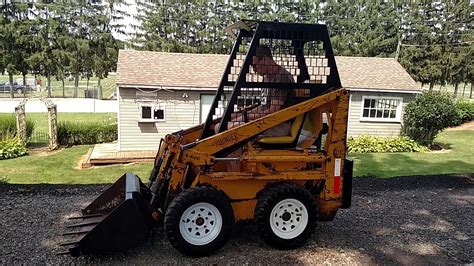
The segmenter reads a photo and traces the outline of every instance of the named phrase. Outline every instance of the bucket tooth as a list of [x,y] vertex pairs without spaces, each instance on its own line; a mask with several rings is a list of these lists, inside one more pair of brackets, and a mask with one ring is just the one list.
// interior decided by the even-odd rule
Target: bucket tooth
[[56,253],[56,255],[60,256],[61,255],[69,255],[70,253],[70,251],[64,251]]
[[81,231],[76,231],[68,232],[61,234],[64,236],[72,235],[76,235],[85,234],[91,231],[92,230],[79,230]]
[[99,213],[97,214],[85,215],[73,217],[69,217],[68,220],[83,219],[95,217],[99,217],[104,215],[104,213]]
[[74,245],[79,243],[79,241],[71,241],[73,242],[68,242],[60,243],[59,246],[65,246]]
[[104,219],[105,219],[105,216],[100,216],[98,217],[91,218],[85,219],[84,218],[83,222],[76,224],[66,226],[66,228],[70,228],[81,227],[98,224],[99,223]]

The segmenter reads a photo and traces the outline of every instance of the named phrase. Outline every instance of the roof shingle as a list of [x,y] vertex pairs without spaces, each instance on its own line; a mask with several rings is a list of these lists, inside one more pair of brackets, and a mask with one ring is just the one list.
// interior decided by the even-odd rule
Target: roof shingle
[[[117,73],[117,86],[150,86],[201,88],[217,88],[228,59],[228,55],[208,54],[173,53],[126,50],[119,50]],[[416,83],[396,60],[392,58],[346,57],[336,57],[337,65],[343,86],[349,89],[354,88],[372,90],[420,91],[420,87]]]

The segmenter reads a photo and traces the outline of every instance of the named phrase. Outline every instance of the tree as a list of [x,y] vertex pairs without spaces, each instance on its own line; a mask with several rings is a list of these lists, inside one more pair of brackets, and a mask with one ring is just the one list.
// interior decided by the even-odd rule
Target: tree
[[447,83],[454,85],[454,95],[457,96],[458,92],[459,84],[466,81],[469,72],[469,68],[472,63],[472,54],[470,55],[470,50],[472,50],[472,45],[464,45],[473,39],[472,30],[472,22],[470,4],[468,1],[446,1],[443,7],[443,16],[442,31],[445,37],[445,50],[447,54],[445,73],[445,79]]
[[[25,83],[26,75],[29,68],[26,59],[32,51],[29,39],[29,23],[28,18],[30,6],[26,4],[9,3],[0,6],[0,10],[2,14],[0,18],[0,44],[0,49],[2,52],[2,72],[6,67],[9,78],[9,82],[12,86],[13,82],[14,84],[13,75],[19,72],[23,75],[23,83]],[[10,90],[10,97],[13,98],[14,94],[13,90]]]
[[426,146],[431,146],[437,134],[447,127],[454,126],[459,120],[458,113],[456,109],[453,97],[447,94],[439,92],[424,92],[419,95],[405,107],[402,132],[414,140]]
[[435,18],[434,4],[428,1],[407,5],[408,16],[404,25],[404,32],[403,45],[400,54],[400,62],[415,80],[423,84],[430,84],[430,90],[434,84],[442,80],[442,74],[441,51],[440,46],[436,45],[439,41],[434,25],[436,25]]
[[51,77],[57,73],[58,67],[61,67],[55,50],[60,49],[59,44],[61,36],[66,31],[57,11],[60,7],[53,4],[45,3],[47,4],[38,4],[35,6],[38,12],[32,25],[32,29],[34,33],[34,38],[35,52],[28,59],[28,61],[35,73],[37,73],[47,77],[47,92],[48,97],[51,97]]

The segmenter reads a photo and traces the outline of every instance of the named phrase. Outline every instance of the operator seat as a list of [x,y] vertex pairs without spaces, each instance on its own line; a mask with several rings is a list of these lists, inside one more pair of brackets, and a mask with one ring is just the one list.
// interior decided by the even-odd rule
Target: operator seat
[[257,140],[258,143],[263,145],[264,146],[272,147],[276,148],[287,147],[293,147],[295,146],[302,128],[303,122],[305,118],[305,114],[302,114],[302,115],[295,117],[291,123],[290,131],[290,135],[284,136],[273,136],[269,137],[269,136],[264,137]]

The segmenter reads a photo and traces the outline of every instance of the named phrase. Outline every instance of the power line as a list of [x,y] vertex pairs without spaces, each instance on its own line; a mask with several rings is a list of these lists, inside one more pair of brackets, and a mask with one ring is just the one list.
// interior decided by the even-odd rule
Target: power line
[[[454,43],[436,44],[423,45],[417,44],[400,44],[400,46],[405,46],[420,47],[424,47],[441,46],[461,46],[462,44],[470,44],[474,43],[474,41],[468,41],[464,42]],[[467,45],[469,46],[471,45]]]

